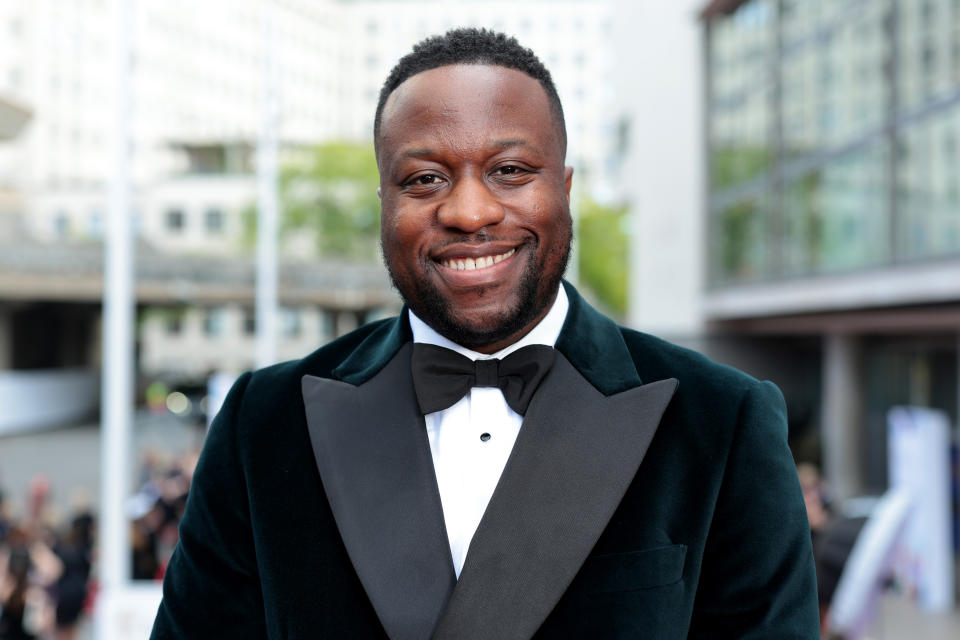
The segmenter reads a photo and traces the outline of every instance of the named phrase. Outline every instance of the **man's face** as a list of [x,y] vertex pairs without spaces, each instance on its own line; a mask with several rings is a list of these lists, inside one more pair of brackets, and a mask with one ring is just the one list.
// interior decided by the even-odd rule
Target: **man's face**
[[569,195],[573,169],[564,167],[563,146],[546,93],[535,79],[517,70],[485,65],[451,65],[416,74],[400,85],[390,96],[383,110],[378,148],[382,210],[382,250],[393,282],[411,309],[438,332],[463,345],[489,354],[518,340],[543,318],[553,301],[567,262],[571,237]]

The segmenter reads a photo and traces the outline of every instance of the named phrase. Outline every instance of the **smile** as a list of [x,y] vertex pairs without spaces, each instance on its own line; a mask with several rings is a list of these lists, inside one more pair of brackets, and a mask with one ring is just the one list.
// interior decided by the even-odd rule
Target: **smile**
[[440,261],[441,265],[448,268],[459,271],[472,271],[487,268],[499,263],[513,255],[517,249],[510,249],[509,251],[500,254],[483,256],[474,258],[469,257],[459,258],[454,258]]

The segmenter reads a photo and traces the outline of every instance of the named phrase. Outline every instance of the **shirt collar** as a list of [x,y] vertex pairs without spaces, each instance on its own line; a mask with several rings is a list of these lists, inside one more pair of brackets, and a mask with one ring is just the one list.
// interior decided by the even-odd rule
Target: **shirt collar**
[[569,301],[563,286],[560,286],[555,300],[546,316],[525,335],[518,341],[492,354],[483,354],[462,346],[441,335],[415,315],[412,310],[408,310],[414,343],[424,343],[444,347],[455,351],[473,360],[496,358],[502,358],[525,346],[536,344],[554,346],[559,336],[569,308]]

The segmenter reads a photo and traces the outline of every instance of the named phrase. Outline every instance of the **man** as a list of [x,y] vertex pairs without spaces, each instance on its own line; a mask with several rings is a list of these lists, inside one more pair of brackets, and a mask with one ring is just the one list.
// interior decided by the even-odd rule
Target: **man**
[[817,638],[817,604],[807,522],[792,460],[785,443],[785,409],[777,388],[646,335],[619,327],[589,307],[562,277],[569,253],[571,168],[564,168],[565,138],[562,109],[549,74],[532,53],[502,35],[465,28],[423,42],[398,63],[383,87],[375,125],[384,260],[406,305],[399,317],[363,327],[301,360],[245,375],[236,383],[208,436],[166,580],[153,638],[684,638]]

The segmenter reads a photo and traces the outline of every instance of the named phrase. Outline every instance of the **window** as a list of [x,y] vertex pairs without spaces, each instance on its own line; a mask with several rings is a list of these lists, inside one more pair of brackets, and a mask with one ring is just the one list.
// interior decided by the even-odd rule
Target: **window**
[[335,336],[336,328],[336,314],[334,310],[320,309],[320,317],[321,337],[325,340],[329,340]]
[[165,327],[167,335],[175,336],[181,334],[183,327],[183,318],[184,314],[182,309],[172,309],[165,315]]
[[204,319],[204,330],[205,334],[211,337],[221,337],[225,335],[226,327],[226,314],[224,309],[220,308],[212,308],[207,310]]
[[90,215],[89,222],[89,232],[91,237],[96,238],[102,237],[103,233],[103,218],[101,212],[98,210],[93,210]]
[[61,210],[55,214],[53,221],[53,227],[54,233],[58,238],[62,238],[66,237],[69,231],[69,219],[68,215],[65,211]]
[[302,329],[302,322],[300,310],[296,308],[286,307],[280,309],[280,325],[282,337],[293,338],[300,336]]
[[185,227],[185,213],[180,209],[168,209],[165,215],[165,225],[166,229],[172,232],[181,232]]
[[936,61],[936,54],[933,46],[928,43],[923,46],[922,53],[922,61],[925,73],[931,73],[936,69],[934,69]]
[[219,235],[223,233],[224,227],[224,214],[222,210],[218,208],[209,208],[205,213],[205,227],[207,232],[212,235]]
[[254,308],[247,308],[244,310],[243,327],[244,334],[249,335],[253,335],[256,330],[256,313]]

